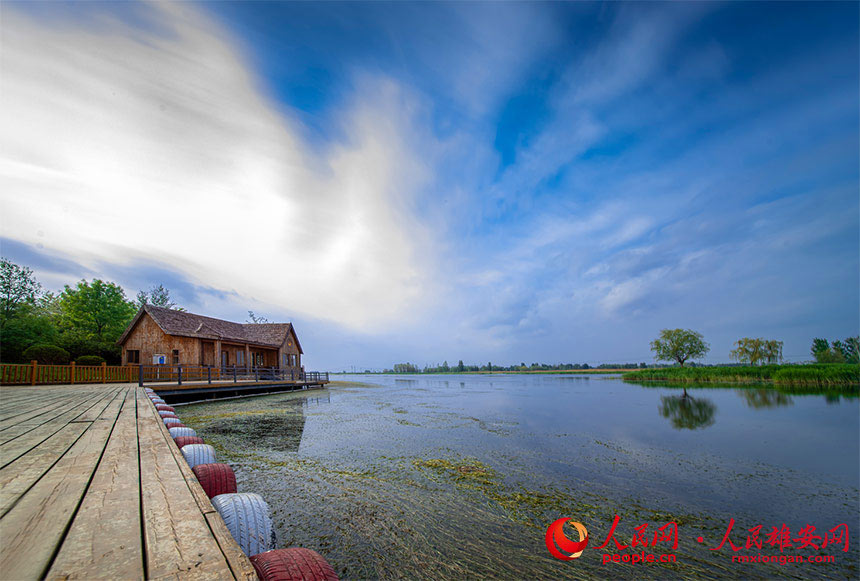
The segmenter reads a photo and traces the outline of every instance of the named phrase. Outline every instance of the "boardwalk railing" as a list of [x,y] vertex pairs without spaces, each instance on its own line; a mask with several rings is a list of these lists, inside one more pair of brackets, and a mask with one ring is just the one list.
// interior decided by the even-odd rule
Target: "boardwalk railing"
[[104,364],[96,366],[70,365],[43,365],[34,361],[28,364],[0,364],[0,384],[5,385],[65,384],[86,383],[121,383],[138,381],[138,366],[108,366]]
[[151,383],[176,383],[180,386],[184,383],[201,382],[212,383],[230,381],[234,382],[285,381],[304,383],[329,382],[328,372],[307,372],[295,369],[281,369],[274,367],[207,366],[181,365],[138,365],[138,381],[141,386]]
[[289,381],[305,383],[329,382],[328,372],[306,372],[294,369],[280,369],[269,367],[228,367],[173,365],[142,365],[110,366],[103,364],[99,366],[61,365],[43,365],[34,361],[28,364],[0,364],[0,385],[72,384],[81,383],[117,383],[136,382],[140,385],[147,383],[169,382],[180,384],[193,381],[217,382],[230,381]]

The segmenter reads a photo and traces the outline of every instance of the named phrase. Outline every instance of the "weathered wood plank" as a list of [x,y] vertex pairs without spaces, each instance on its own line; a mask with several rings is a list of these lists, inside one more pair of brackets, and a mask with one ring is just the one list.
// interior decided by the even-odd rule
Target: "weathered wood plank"
[[48,439],[42,443],[0,470],[0,517],[4,516],[19,497],[23,494],[64,455],[83,433],[88,428],[88,424],[67,424]]
[[[135,390],[125,389],[122,397],[115,400],[122,409],[91,483],[59,552],[46,576],[47,579],[142,579],[144,575],[144,562],[140,507],[140,478],[138,456],[137,417]],[[110,403],[103,416],[95,422],[99,424],[113,413],[114,402]]]
[[104,449],[113,426],[112,422],[93,422],[75,444],[33,487],[24,494],[0,522],[0,570],[7,579],[35,579],[43,576],[57,547],[85,492]]
[[[192,470],[184,459],[179,449],[173,442],[166,427],[163,422],[159,422],[162,432],[188,486],[194,497],[200,511],[205,517],[211,531],[229,564],[234,576],[238,579],[256,580],[257,576],[252,564],[233,538],[222,519],[213,506]],[[153,406],[152,408],[153,413],[157,413]]]
[[145,549],[147,577],[154,579],[178,578],[187,579],[232,578],[231,570],[203,515],[199,509],[178,466],[176,459],[166,446],[173,444],[166,441],[159,422],[154,419],[154,409],[146,408],[149,403],[142,390],[138,389],[138,428]]
[[[14,407],[11,413],[7,414],[0,422],[0,431],[25,422],[38,421],[40,416],[48,414],[55,410],[63,408],[70,401],[75,401],[84,398],[86,394],[78,394],[68,397],[64,397],[63,394],[55,394],[51,397],[41,398],[37,400],[23,402]],[[4,401],[4,409],[7,409],[7,405]]]
[[99,402],[101,398],[97,397],[86,400],[71,408],[66,412],[50,421],[35,427],[14,438],[0,444],[0,466],[5,466],[42,443],[67,424],[71,422],[94,406],[98,407]]
[[253,566],[248,558],[233,538],[222,518],[217,512],[206,513],[205,516],[207,522],[230,566],[233,576],[237,579],[248,581],[256,581],[259,579]]
[[[94,421],[99,418],[103,419],[108,418],[115,417],[123,403],[123,394],[129,389],[128,385],[121,388],[113,387],[109,387],[103,390],[104,398],[96,404],[74,419],[73,421],[78,422]],[[103,417],[102,412],[107,412]]]

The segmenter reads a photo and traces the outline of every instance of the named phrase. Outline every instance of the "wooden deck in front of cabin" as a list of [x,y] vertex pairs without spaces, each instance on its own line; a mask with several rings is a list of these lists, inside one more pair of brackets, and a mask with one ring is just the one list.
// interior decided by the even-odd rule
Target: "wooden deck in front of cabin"
[[257,579],[252,564],[237,545],[175,445],[143,388],[127,384],[87,384],[83,385],[9,386],[0,387],[0,576],[5,579]]

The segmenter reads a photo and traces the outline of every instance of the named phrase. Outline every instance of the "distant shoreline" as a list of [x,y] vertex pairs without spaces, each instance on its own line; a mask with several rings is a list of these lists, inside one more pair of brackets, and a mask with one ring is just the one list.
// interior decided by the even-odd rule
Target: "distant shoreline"
[[328,372],[332,375],[412,375],[419,376],[442,375],[499,375],[522,374],[620,374],[632,371],[631,369],[607,369],[602,369],[555,370],[530,370],[508,371],[465,371],[461,372],[457,371],[425,373],[421,372],[404,373],[360,372]]

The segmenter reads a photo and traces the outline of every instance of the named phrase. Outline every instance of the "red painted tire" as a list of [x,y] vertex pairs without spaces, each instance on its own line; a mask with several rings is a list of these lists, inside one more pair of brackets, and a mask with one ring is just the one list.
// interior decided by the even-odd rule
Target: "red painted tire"
[[338,577],[329,563],[320,555],[314,551],[302,548],[290,548],[270,551],[249,557],[261,581],[338,581]]
[[156,410],[161,411],[175,412],[175,408],[171,406],[164,404],[156,404]]
[[181,436],[174,439],[174,441],[179,449],[186,445],[195,444],[205,444],[204,440],[200,437],[194,436]]
[[158,410],[159,415],[163,418],[174,418],[179,419],[179,418],[174,412],[162,410]]
[[209,464],[200,464],[193,467],[193,471],[202,487],[210,499],[220,494],[237,493],[237,487],[235,475],[232,469],[228,464],[218,463],[211,463]]

